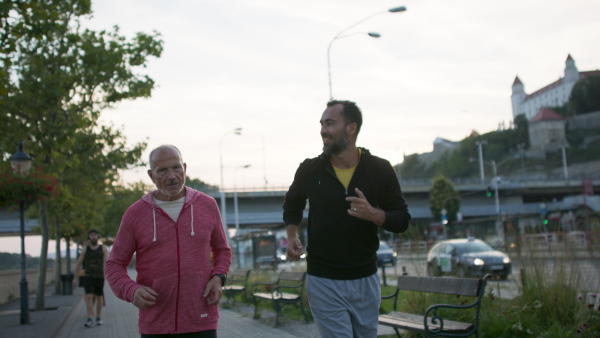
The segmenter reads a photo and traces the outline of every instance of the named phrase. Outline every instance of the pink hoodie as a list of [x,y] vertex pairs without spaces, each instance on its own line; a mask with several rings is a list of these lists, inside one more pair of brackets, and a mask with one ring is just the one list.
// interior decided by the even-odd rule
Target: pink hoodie
[[[227,274],[231,263],[232,255],[222,224],[216,200],[196,190],[186,187],[185,203],[176,223],[163,210],[154,203],[151,192],[132,205],[125,213],[105,268],[105,276],[112,290],[117,297],[129,302],[133,301],[134,291],[141,286],[148,286],[158,293],[156,304],[148,308],[139,310],[139,330],[141,334],[170,334],[216,330],[218,323],[218,306],[208,306],[202,295],[211,276],[215,274]],[[135,251],[136,255],[137,280],[133,281],[127,274],[127,268]]]

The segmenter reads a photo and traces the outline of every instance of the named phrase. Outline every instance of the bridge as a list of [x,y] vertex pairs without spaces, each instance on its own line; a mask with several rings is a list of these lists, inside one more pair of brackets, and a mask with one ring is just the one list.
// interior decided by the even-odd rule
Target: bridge
[[[595,212],[600,212],[600,195],[583,197],[582,192],[582,177],[575,177],[567,180],[558,178],[522,179],[499,180],[498,186],[500,210],[502,215],[510,216],[525,215],[539,215],[541,210],[540,204],[544,202],[548,213],[559,211],[576,209],[584,204]],[[237,190],[238,208],[238,222],[240,228],[273,228],[283,226],[282,215],[282,206],[287,188],[274,188],[270,190],[250,189]],[[452,180],[461,197],[461,207],[460,211],[465,219],[497,216],[495,197],[486,197],[486,189],[488,185],[474,179]],[[401,180],[400,182],[413,219],[419,220],[432,220],[433,216],[429,208],[429,191],[432,185],[432,180]],[[225,210],[227,224],[230,229],[235,228],[234,196],[236,192],[228,189],[225,193],[226,206]],[[600,187],[600,174],[596,177],[592,177],[593,187],[597,192]],[[215,198],[220,205],[220,193],[212,190],[209,195]]]
[[[529,215],[540,215],[540,203],[545,203],[548,213],[575,209],[585,204],[596,212],[600,212],[600,195],[582,197],[582,177],[574,177],[567,180],[556,178],[537,178],[499,180],[498,188],[501,213],[506,216]],[[282,226],[282,207],[287,187],[263,189],[239,189],[237,193],[232,190],[225,191],[227,225],[231,229],[235,229],[234,194],[238,196],[238,222],[240,228],[277,228]],[[485,190],[488,185],[474,179],[451,180],[461,197],[461,212],[465,220],[472,218],[493,217],[497,216],[495,198],[486,197]],[[429,207],[429,192],[433,180],[400,180],[401,186],[409,206],[409,210],[414,220],[433,220]],[[19,223],[18,212],[10,213],[0,211],[0,236],[19,236]],[[33,233],[32,228],[37,226],[37,220],[26,220],[25,229],[28,234]],[[600,191],[600,175],[591,178],[594,191]],[[220,206],[220,193],[216,190],[206,192],[215,198]],[[309,211],[305,210],[305,218]]]

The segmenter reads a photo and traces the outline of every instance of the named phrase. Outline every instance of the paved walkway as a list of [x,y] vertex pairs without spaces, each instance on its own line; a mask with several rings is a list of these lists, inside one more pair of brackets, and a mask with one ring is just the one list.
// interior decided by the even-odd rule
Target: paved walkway
[[[47,311],[30,311],[30,324],[24,325],[19,325],[20,311],[20,300],[16,299],[6,304],[0,306],[0,338],[106,338],[139,337],[137,325],[138,311],[133,305],[116,298],[109,287],[105,285],[106,306],[103,308],[102,317],[104,325],[87,328],[83,325],[87,318],[83,296],[83,288],[75,288],[72,295],[54,295],[54,286],[46,288],[45,304]],[[238,303],[225,310],[221,305],[218,334],[219,338],[238,337],[277,338],[292,338],[296,337],[307,338],[319,337],[314,321],[307,324],[302,321],[281,317],[281,325],[275,329],[274,325],[275,313],[264,309],[260,319],[252,319],[253,307]],[[388,328],[380,327],[380,335],[393,334]],[[29,298],[29,307],[33,308],[35,304],[35,295]],[[221,304],[226,303],[222,300]]]

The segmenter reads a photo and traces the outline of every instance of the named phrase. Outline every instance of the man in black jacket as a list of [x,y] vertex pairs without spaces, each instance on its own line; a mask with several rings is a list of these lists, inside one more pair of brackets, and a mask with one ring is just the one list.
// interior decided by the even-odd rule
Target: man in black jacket
[[307,262],[307,292],[312,313],[322,337],[377,337],[378,313],[380,302],[380,284],[377,272],[378,227],[396,233],[405,232],[411,218],[394,169],[388,161],[372,155],[365,148],[356,148],[356,140],[362,124],[362,113],[355,103],[350,101],[329,101],[321,119],[321,134],[323,141],[323,154],[316,158],[305,160],[298,168],[283,205],[288,242],[287,255],[296,260],[304,251],[298,236],[298,231],[306,204],[309,199]]

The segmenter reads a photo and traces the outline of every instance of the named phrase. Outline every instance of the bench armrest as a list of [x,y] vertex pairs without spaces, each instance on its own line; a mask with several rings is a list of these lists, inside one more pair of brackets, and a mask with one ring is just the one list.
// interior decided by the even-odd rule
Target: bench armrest
[[386,296],[381,296],[381,300],[388,299],[394,298],[393,309],[393,311],[396,311],[397,307],[397,296],[399,291],[397,288],[396,290],[393,294]]

